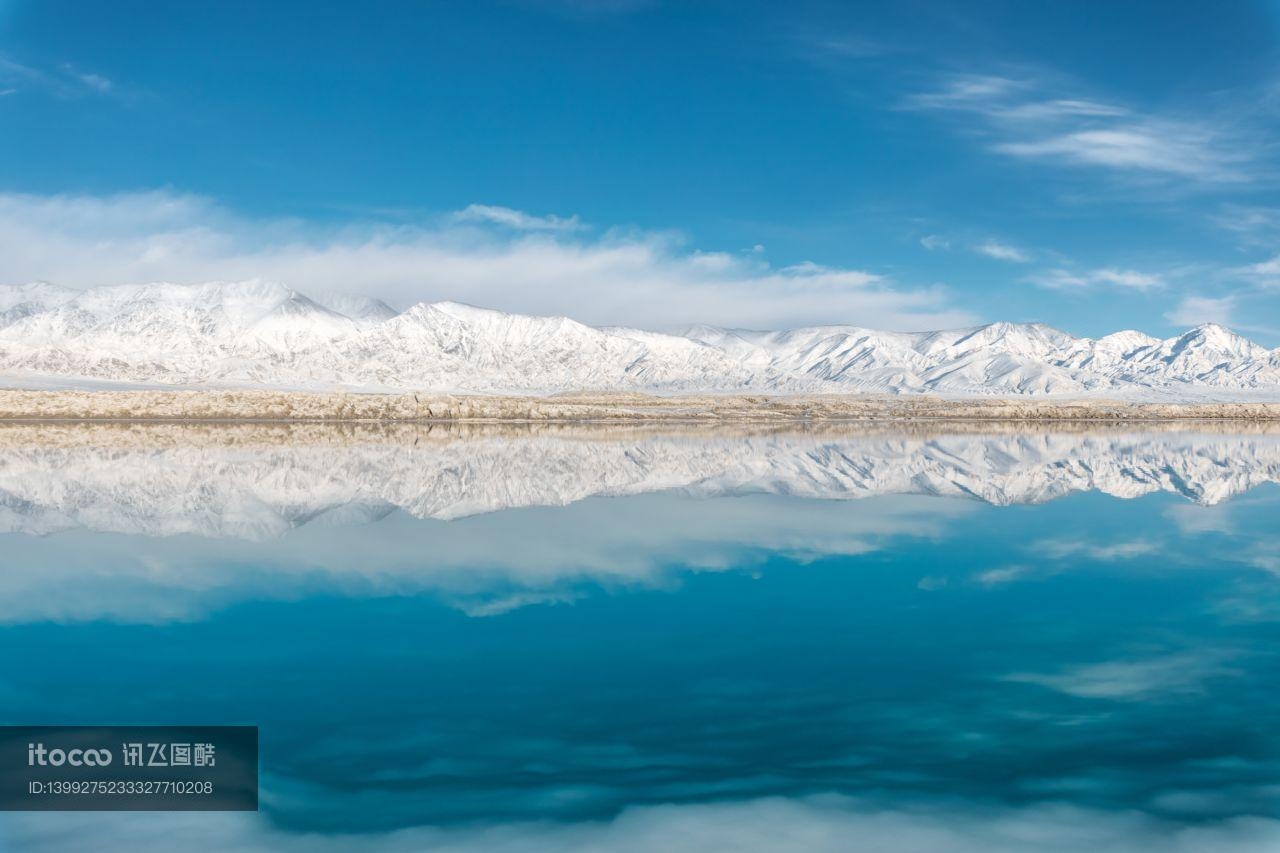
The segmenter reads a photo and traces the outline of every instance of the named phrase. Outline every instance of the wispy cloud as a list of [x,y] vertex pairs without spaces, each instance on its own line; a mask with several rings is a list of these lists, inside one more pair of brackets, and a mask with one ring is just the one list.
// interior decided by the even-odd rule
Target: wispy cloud
[[992,151],[1008,156],[1065,166],[1096,167],[1116,172],[1141,173],[1213,183],[1233,183],[1247,180],[1256,158],[1253,147],[1228,133],[1221,125],[1206,120],[1140,112],[1119,104],[1058,93],[1034,78],[1019,79],[1000,76],[955,75],[944,80],[937,89],[910,97],[905,105],[912,109],[975,116],[982,121],[978,128]]
[[853,59],[864,59],[882,56],[889,51],[883,44],[861,35],[847,33],[842,35],[825,38],[820,41],[819,47],[829,53],[838,56]]
[[59,66],[59,70],[65,77],[78,81],[89,89],[101,93],[108,93],[114,90],[115,86],[114,82],[100,74],[81,71],[69,63],[64,63]]
[[507,207],[481,204],[472,204],[452,215],[453,220],[457,222],[485,222],[523,231],[574,231],[584,228],[578,216],[562,217],[554,215],[538,216]]
[[1251,264],[1233,268],[1228,272],[1236,277],[1247,280],[1256,285],[1265,288],[1271,288],[1280,287],[1280,255],[1275,255],[1269,259]]
[[807,59],[821,65],[848,60],[864,60],[878,58],[894,51],[886,45],[862,34],[849,32],[836,34],[807,31],[799,39],[802,55]]
[[930,234],[923,237],[919,240],[921,246],[929,251],[944,251],[951,248],[951,241],[939,235]]
[[1154,274],[1131,270],[1108,268],[1093,270],[1089,276],[1095,282],[1140,290],[1146,290],[1163,286],[1164,282],[1160,276]]
[[1165,314],[1165,319],[1174,325],[1185,326],[1196,326],[1207,323],[1214,323],[1225,326],[1235,326],[1234,316],[1237,300],[1235,294],[1221,297],[1209,297],[1189,295],[1183,297],[1178,305]]
[[1222,229],[1234,235],[1240,245],[1247,248],[1274,247],[1280,240],[1280,208],[1252,205],[1224,204],[1216,213],[1210,216],[1210,222]]
[[951,76],[943,80],[941,86],[933,91],[915,94],[908,99],[908,106],[923,109],[959,110],[980,112],[990,114],[995,110],[1007,108],[1001,106],[1025,95],[1031,88],[1029,83],[1008,77],[964,74]]
[[1098,544],[1075,540],[1048,540],[1035,543],[1033,550],[1044,557],[1060,560],[1072,557],[1083,557],[1094,560],[1105,561],[1116,561],[1151,555],[1159,552],[1159,546],[1147,540],[1140,539],[1107,544]]
[[421,301],[452,299],[514,312],[568,315],[587,323],[658,327],[691,321],[756,328],[846,321],[909,331],[971,324],[977,318],[953,305],[945,288],[907,286],[877,272],[809,263],[775,266],[759,253],[699,251],[671,233],[608,229],[598,233],[580,230],[577,218],[540,216],[492,206],[478,206],[416,225],[360,221],[334,226],[240,216],[205,198],[169,192],[147,192],[108,196],[48,196],[0,194],[0,256],[6,260],[0,283],[46,280],[73,287],[161,280],[184,282],[265,278],[308,291],[360,292],[402,306]]
[[1130,114],[1128,110],[1117,106],[1093,101],[1074,99],[1055,99],[1044,101],[1028,101],[1005,107],[997,107],[988,113],[993,117],[1009,121],[1040,121],[1061,120],[1085,117],[1093,118],[1126,116]]
[[1036,558],[1037,562],[1001,566],[983,571],[972,577],[975,582],[984,586],[996,586],[1029,579],[1041,579],[1057,575],[1070,568],[1072,558],[1100,562],[1118,562],[1158,553],[1160,549],[1156,544],[1145,540],[1134,540],[1103,544],[1071,540],[1041,540],[1031,544],[1026,550]]
[[1161,172],[1206,180],[1227,181],[1245,180],[1245,175],[1236,168],[1237,164],[1229,164],[1225,154],[1213,150],[1213,136],[1188,126],[1166,125],[1153,124],[1094,130],[1082,130],[1030,140],[998,143],[993,150],[1021,157],[1054,160],[1064,163]]
[[52,68],[46,69],[19,62],[0,53],[0,95],[16,94],[24,89],[33,89],[46,92],[60,98],[73,98],[88,95],[114,95],[119,93],[115,82],[100,73],[85,71],[69,63],[62,63]]
[[1164,314],[1164,318],[1172,324],[1179,326],[1197,326],[1209,323],[1225,326],[1242,333],[1251,333],[1272,338],[1280,337],[1280,329],[1264,320],[1251,319],[1256,314],[1252,309],[1271,297],[1266,294],[1259,294],[1258,289],[1265,290],[1267,286],[1265,282],[1258,288],[1247,288],[1217,296],[1208,296],[1191,293],[1183,295],[1178,304]]
[[1208,680],[1237,674],[1228,664],[1235,655],[1228,651],[1208,649],[1074,666],[1055,673],[1014,673],[1004,677],[1007,681],[1034,684],[1080,698],[1122,700],[1138,700],[1154,697],[1202,692]]
[[1030,575],[1037,574],[1036,569],[1027,565],[1010,565],[984,571],[977,575],[975,579],[978,583],[987,586],[1001,585],[1025,578]]
[[1026,263],[1031,261],[1032,257],[1029,252],[1012,245],[992,239],[972,246],[972,250],[977,253],[996,260],[1014,263]]
[[1160,275],[1133,270],[1107,267],[1089,270],[1052,269],[1037,273],[1029,277],[1028,281],[1038,286],[1058,290],[1065,290],[1089,288],[1099,286],[1108,286],[1143,291],[1165,287],[1165,280]]

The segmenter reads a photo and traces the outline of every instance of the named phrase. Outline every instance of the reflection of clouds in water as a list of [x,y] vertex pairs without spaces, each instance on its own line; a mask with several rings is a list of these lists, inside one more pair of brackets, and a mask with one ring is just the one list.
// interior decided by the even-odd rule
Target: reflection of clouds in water
[[1253,566],[1280,577],[1280,543],[1269,541],[1256,544],[1246,556],[1246,561]]
[[1034,566],[1022,564],[1016,564],[986,570],[978,574],[974,579],[978,584],[989,586],[1010,583],[1036,574],[1045,575],[1044,571],[1038,573]]
[[950,800],[886,805],[831,795],[793,799],[766,798],[732,802],[634,807],[608,821],[571,823],[548,822],[477,825],[459,829],[420,827],[354,836],[293,833],[256,814],[12,814],[0,819],[0,831],[14,850],[32,853],[125,850],[141,853],[198,847],[201,851],[305,851],[311,853],[363,850],[385,853],[598,853],[704,853],[710,851],[793,853],[888,851],[895,853],[1201,853],[1269,853],[1280,848],[1280,820],[1256,817],[1182,824],[1131,811],[1116,812],[1054,804],[1001,808]]
[[1182,534],[1190,537],[1213,533],[1226,534],[1234,534],[1236,527],[1233,513],[1236,504],[1221,504],[1216,506],[1172,505],[1165,510],[1166,517],[1172,520]]
[[1255,623],[1280,622],[1280,578],[1267,577],[1263,579],[1251,578],[1237,579],[1228,593],[1220,598],[1212,607],[1213,613],[1228,622],[1243,623]]
[[1049,559],[1062,560],[1077,557],[1098,561],[1116,561],[1127,560],[1159,553],[1161,549],[1156,543],[1141,539],[1103,544],[1090,543],[1079,539],[1069,540],[1043,540],[1032,545],[1031,552]]
[[[1026,546],[1023,560],[988,568],[973,575],[969,580],[983,586],[996,586],[1022,580],[1043,580],[1075,569],[1078,565],[1113,564],[1124,566],[1186,569],[1228,565],[1243,566],[1280,575],[1280,547],[1271,537],[1258,537],[1258,530],[1269,528],[1280,496],[1274,489],[1265,489],[1239,498],[1229,504],[1211,505],[1172,504],[1163,508],[1159,514],[1173,525],[1168,531],[1177,535],[1151,536],[1154,527],[1144,526],[1144,535],[1137,538],[1122,536],[1096,541],[1087,538],[1093,532],[1072,528],[1070,538],[1058,535],[1038,539]],[[1197,541],[1193,544],[1178,541],[1178,537]]]
[[[1175,505],[1166,508],[1165,515],[1173,521],[1182,535],[1188,538],[1203,538],[1203,543],[1197,543],[1199,556],[1204,559],[1242,564],[1280,575],[1280,546],[1272,536],[1258,536],[1259,531],[1271,531],[1280,503],[1280,492],[1274,489],[1264,489],[1240,498],[1228,505],[1201,508]],[[1202,512],[1187,512],[1200,508]]]
[[[800,560],[878,551],[892,536],[940,536],[953,519],[977,510],[972,502],[928,500],[925,496],[977,497],[996,504],[1046,501],[1077,490],[1095,489],[1126,498],[1165,489],[1210,504],[1280,478],[1280,437],[1269,434],[1121,433],[1022,431],[950,434],[917,427],[895,434],[849,427],[812,433],[737,435],[695,431],[677,435],[601,430],[489,433],[468,437],[409,428],[369,434],[321,428],[11,428],[0,432],[0,527],[12,531],[0,545],[0,621],[107,618],[135,621],[189,620],[229,602],[258,598],[293,598],[321,590],[350,595],[434,591],[476,616],[497,614],[531,604],[575,600],[589,584],[658,586],[678,581],[682,569],[710,570],[749,566],[769,552]],[[1048,537],[1011,565],[994,564],[978,581],[987,586],[1056,572],[1045,560],[1123,561],[1154,555],[1157,545],[1143,538],[1095,544]],[[1280,561],[1259,549],[1251,565],[1269,570]],[[930,574],[922,586],[940,589],[947,576]],[[1195,528],[1184,511],[1173,520]]]
[[1026,548],[1028,561],[989,568],[974,575],[972,581],[981,586],[992,587],[1027,580],[1043,580],[1071,570],[1081,563],[1124,563],[1148,557],[1161,556],[1160,562],[1169,562],[1165,548],[1155,542],[1143,539],[1101,543],[1093,543],[1078,538],[1069,540],[1063,539],[1038,540]]
[[1165,509],[1165,516],[1172,520],[1184,536],[1195,537],[1210,534],[1235,535],[1255,515],[1264,514],[1268,516],[1274,515],[1275,509],[1280,502],[1280,493],[1273,489],[1265,489],[1237,497],[1229,503],[1210,506],[1206,505],[1194,506],[1183,504],[1173,504]]
[[627,498],[590,500],[556,508],[531,508],[445,521],[411,519],[400,512],[365,526],[304,525],[283,538],[254,543],[232,539],[146,538],[71,531],[40,538],[7,535],[0,579],[0,621],[106,619],[144,622],[196,618],[227,602],[259,598],[292,598],[321,590],[354,595],[433,592],[480,616],[531,603],[573,599],[584,585],[657,586],[677,582],[682,572],[749,568],[770,553],[801,559],[860,554],[882,548],[894,537],[941,537],[951,521],[975,511],[975,504],[907,496],[857,502],[803,501],[762,494],[711,500],[664,492]]
[[0,428],[0,530],[35,534],[74,529],[161,536],[186,534],[264,540],[316,523],[349,524],[372,520],[398,509],[418,518],[453,518],[520,507],[561,506],[595,496],[622,496],[682,488],[703,496],[766,492],[812,499],[850,499],[899,494],[937,495],[977,499],[999,505],[1041,503],[1078,491],[1099,491],[1126,499],[1164,490],[1209,506],[1280,479],[1280,436],[1264,434],[998,432],[994,434],[950,434],[905,427],[900,432],[859,432],[857,427],[791,434],[725,435],[712,430],[674,435],[598,431],[502,434],[462,438],[407,429],[372,435],[255,428],[144,429],[123,433],[98,427],[48,428]]
[[[1245,631],[1266,628],[1257,598],[1276,599],[1270,576],[1190,550],[1172,573],[1134,571],[1178,556],[1168,501],[1121,504],[1098,498],[1008,512],[931,494],[1046,500],[1074,487],[1115,489],[1129,497],[1159,488],[1210,501],[1265,480],[1270,437],[1036,435],[980,437],[614,441],[520,439],[413,448],[189,448],[151,463],[92,447],[63,470],[55,457],[0,457],[24,498],[7,504],[15,530],[35,517],[61,533],[0,536],[0,616],[18,642],[46,630],[29,620],[210,621],[162,628],[173,641],[172,671],[185,671],[188,651],[235,674],[202,708],[241,708],[263,696],[260,721],[279,747],[265,766],[263,815],[12,815],[0,818],[0,845],[19,850],[173,849],[187,839],[201,850],[659,850],[1178,851],[1275,849],[1278,824],[1239,816],[1277,813],[1268,718],[1270,661]],[[360,597],[427,592],[478,616],[583,597],[590,589],[664,588],[687,582],[691,572],[755,571],[774,555],[801,560],[878,552],[886,557],[764,572],[761,584],[727,576],[688,583],[685,596],[599,596],[588,605],[475,621],[422,601],[390,607]],[[152,629],[107,625],[73,629],[110,644],[48,653],[73,673],[140,652]],[[181,714],[190,701],[161,677],[147,684],[109,666],[117,707]],[[65,714],[79,699],[36,674],[15,672],[12,708]],[[362,598],[332,606],[216,612],[229,603],[313,597]],[[226,626],[269,628],[270,654],[222,645]],[[1252,495],[1232,504],[1235,532],[1258,539]],[[1173,591],[1189,567],[1224,571]],[[181,535],[92,534],[90,522],[112,529]],[[1249,760],[1250,766],[1201,766],[1204,757]],[[997,805],[1067,799],[1077,807]],[[1219,532],[1190,521],[1185,536]],[[349,716],[337,724],[327,709],[340,703]],[[1147,739],[1153,731],[1179,731],[1180,739]],[[869,799],[803,795],[835,790]],[[316,636],[283,630],[315,622]],[[900,487],[927,495],[881,495]],[[1034,575],[1052,583],[1009,583]]]
[[1242,674],[1229,663],[1239,657],[1239,653],[1223,649],[1198,649],[1191,651],[1071,666],[1054,673],[1014,673],[1005,677],[1008,681],[1038,685],[1076,697],[1094,699],[1140,700],[1182,694],[1195,694],[1204,691],[1211,680]]

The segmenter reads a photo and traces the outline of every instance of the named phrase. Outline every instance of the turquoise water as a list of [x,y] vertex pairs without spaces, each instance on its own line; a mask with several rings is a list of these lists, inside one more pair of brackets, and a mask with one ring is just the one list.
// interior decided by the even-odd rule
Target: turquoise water
[[[1271,850],[1280,845],[1280,546],[1276,440],[1266,435],[1035,436],[1011,449],[1007,436],[825,436],[777,440],[571,436],[566,457],[540,437],[457,437],[415,452],[413,471],[445,471],[418,491],[387,499],[382,443],[316,447],[326,477],[275,446],[97,440],[55,450],[29,437],[1,450],[0,700],[8,723],[250,724],[261,726],[262,809],[258,814],[0,815],[3,849],[738,850]],[[1083,459],[1092,488],[1057,490],[1065,469]],[[930,476],[888,477],[931,454]],[[643,477],[619,474],[616,460],[643,460]],[[1000,484],[1000,498],[979,494],[973,480]],[[515,446],[526,465],[492,464]]]

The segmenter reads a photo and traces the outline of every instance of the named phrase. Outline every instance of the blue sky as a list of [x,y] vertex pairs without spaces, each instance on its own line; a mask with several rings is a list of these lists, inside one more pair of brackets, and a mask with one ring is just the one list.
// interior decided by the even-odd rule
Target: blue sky
[[1280,5],[1113,2],[673,3],[639,0],[512,0],[466,3],[166,3],[0,1],[0,281],[48,280],[73,286],[141,280],[278,279],[300,289],[372,292],[400,305],[442,297],[513,310],[657,327],[686,322],[771,326],[824,322],[913,329],[1005,319],[1043,321],[1082,335],[1134,327],[1163,336],[1202,321],[1226,321],[1263,343],[1280,345],[1280,210],[1274,130],[1280,117]]

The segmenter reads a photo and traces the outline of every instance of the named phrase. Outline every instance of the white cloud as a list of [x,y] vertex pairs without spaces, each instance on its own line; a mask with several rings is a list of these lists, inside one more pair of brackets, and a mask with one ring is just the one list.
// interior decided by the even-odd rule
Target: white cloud
[[1238,135],[1232,136],[1221,122],[1140,112],[1121,105],[1063,94],[1037,80],[990,76],[958,75],[945,80],[937,90],[909,98],[905,106],[912,109],[974,115],[983,120],[981,128],[991,150],[1008,156],[1069,166],[1097,167],[1117,172],[1141,173],[1216,183],[1247,181],[1251,164],[1257,159],[1254,147]]
[[1039,286],[1052,289],[1065,289],[1084,288],[1090,286],[1091,282],[1087,275],[1062,269],[1051,269],[1029,277],[1029,281]]
[[1104,166],[1119,169],[1136,169],[1213,180],[1244,180],[1243,174],[1228,166],[1224,155],[1212,149],[1212,136],[1189,127],[1170,128],[1153,125],[1078,131],[1031,140],[1000,143],[994,147],[996,151],[1021,157],[1054,160],[1071,164]]
[[1110,561],[1122,560],[1159,553],[1160,549],[1155,543],[1145,540],[1135,540],[1103,545],[1099,545],[1078,540],[1049,540],[1035,543],[1032,550],[1045,557],[1059,560],[1075,556],[1082,556],[1093,560]]
[[1110,268],[1105,268],[1092,271],[1091,277],[1096,282],[1141,290],[1145,290],[1160,287],[1164,285],[1162,278],[1156,275],[1132,270],[1126,270]]
[[994,240],[988,240],[971,248],[977,253],[998,260],[1015,263],[1026,263],[1032,259],[1029,253],[1017,247]]
[[1159,275],[1127,269],[1109,268],[1075,271],[1063,269],[1052,269],[1038,273],[1028,278],[1029,281],[1039,286],[1051,289],[1079,289],[1102,285],[1109,285],[1117,287],[1142,291],[1160,288],[1165,285],[1164,279]]
[[[1237,507],[1225,504],[1213,506],[1178,504],[1169,507],[1163,514],[1174,523],[1183,536],[1198,536],[1211,533],[1222,534],[1232,534],[1236,531],[1235,515]],[[1195,325],[1193,322],[1185,325]]]
[[[198,619],[233,602],[287,598],[318,590],[346,595],[431,593],[472,615],[494,614],[532,601],[571,600],[592,589],[663,588],[682,582],[687,573],[759,569],[762,552],[776,553],[797,561],[877,552],[899,538],[938,538],[975,509],[963,502],[939,502],[923,496],[899,497],[852,507],[843,500],[807,501],[768,495],[740,495],[731,500],[703,500],[670,492],[574,502],[552,513],[521,507],[449,520],[379,519],[365,523],[342,523],[343,514],[283,531],[279,517],[250,518],[243,527],[256,526],[260,536],[281,537],[257,542],[216,536],[203,539],[196,557],[180,517],[164,536],[119,535],[90,549],[73,529],[51,537],[0,536],[8,561],[24,568],[0,574],[0,623],[103,620],[147,624]],[[361,522],[359,506],[349,513]],[[334,456],[341,466],[350,455]],[[420,557],[432,553],[429,567]]]
[[1005,103],[1024,96],[1031,88],[1029,83],[1002,76],[962,74],[952,76],[944,80],[940,88],[932,92],[922,93],[913,96],[906,101],[909,107],[923,109],[959,110],[989,113]]
[[804,45],[807,49],[808,58],[813,59],[827,58],[857,60],[868,59],[882,56],[893,51],[890,47],[860,34],[846,33],[838,35],[822,35],[804,39]]
[[1073,117],[1112,117],[1128,115],[1129,111],[1121,107],[1092,101],[1076,99],[1053,99],[1055,100],[1026,102],[1007,107],[995,107],[989,113],[994,117],[1016,121],[1032,121],[1058,119]]
[[950,249],[951,245],[949,240],[941,236],[932,234],[922,237],[919,242],[921,246],[929,251],[940,251]]
[[[1046,578],[1060,573],[1070,567],[1069,563],[1061,562],[1073,557],[1096,561],[1109,562],[1123,561],[1159,553],[1160,549],[1156,544],[1145,540],[1134,540],[1102,545],[1080,541],[1058,540],[1041,540],[1032,544],[1027,550],[1041,561],[1036,565],[1018,564],[997,567],[979,573],[973,578],[976,583],[986,586],[995,586],[1033,578]],[[1051,561],[1058,561],[1061,565],[1053,565]]]
[[1218,227],[1233,234],[1241,246],[1249,248],[1263,247],[1268,248],[1275,246],[1280,235],[1280,208],[1231,204],[1224,204],[1218,212],[1210,217],[1210,221]]
[[[567,315],[588,323],[654,327],[695,322],[754,327],[775,327],[838,322],[915,331],[975,323],[974,315],[955,308],[940,287],[905,287],[872,272],[807,263],[778,268],[753,253],[697,252],[670,234],[611,230],[591,237],[568,229],[536,230],[494,226],[493,219],[506,216],[501,208],[472,208],[466,223],[448,215],[429,225],[399,226],[363,222],[332,228],[287,219],[261,219],[239,216],[201,197],[161,191],[104,196],[48,196],[0,194],[0,284],[42,280],[73,287],[129,282],[270,279],[310,292],[333,291],[373,295],[403,307],[420,301],[455,300],[514,312]],[[552,220],[536,217],[512,211],[515,223]]]
[[977,574],[976,581],[981,584],[988,586],[1005,584],[1018,580],[1035,573],[1035,569],[1026,565],[1011,565],[988,570]]
[[201,850],[329,853],[357,849],[385,853],[587,853],[592,850],[626,853],[688,853],[707,850],[782,853],[832,853],[849,850],[906,853],[996,853],[1109,851],[1129,853],[1269,853],[1280,845],[1280,822],[1266,816],[1180,822],[1128,809],[1087,808],[1059,803],[1001,806],[952,799],[879,802],[833,794],[806,797],[764,797],[735,801],[631,806],[610,819],[581,821],[485,822],[452,827],[412,826],[357,835],[311,832],[272,822],[269,811],[258,813],[14,813],[6,818],[6,837],[14,847],[34,853],[112,850],[148,851],[173,850],[175,838],[199,838]]
[[1233,295],[1216,298],[1189,295],[1183,298],[1175,308],[1165,314],[1165,318],[1172,324],[1182,326],[1197,326],[1208,323],[1214,323],[1225,326],[1234,326],[1233,316],[1237,298]]
[[1202,692],[1208,680],[1237,674],[1226,663],[1236,655],[1227,651],[1210,649],[1068,667],[1053,674],[1015,673],[1005,677],[1008,681],[1034,684],[1077,697],[1094,699],[1137,700],[1152,697]]
[[453,220],[459,222],[488,222],[517,230],[536,231],[574,231],[583,228],[578,216],[562,217],[553,215],[543,216],[536,216],[507,207],[477,204],[472,204],[452,216]]
[[1280,287],[1280,254],[1267,260],[1244,266],[1234,268],[1228,272],[1248,280],[1262,287]]
[[105,95],[118,93],[114,82],[102,74],[83,71],[68,63],[63,63],[55,68],[47,70],[19,62],[0,54],[0,83],[5,86],[0,95],[14,94],[24,88],[32,88],[44,91],[60,98],[71,98],[91,94]]
[[69,63],[64,63],[58,67],[64,76],[78,81],[86,87],[100,93],[109,93],[115,88],[114,82],[100,74],[80,71]]

